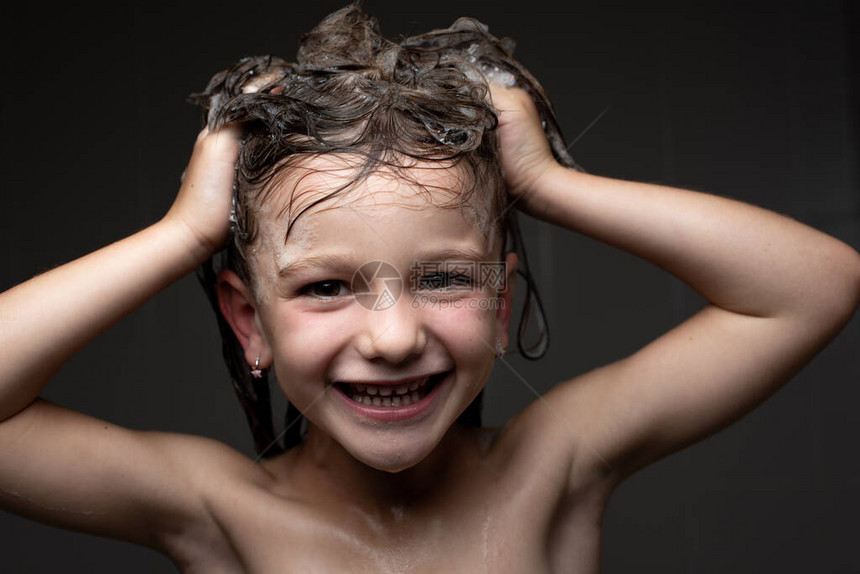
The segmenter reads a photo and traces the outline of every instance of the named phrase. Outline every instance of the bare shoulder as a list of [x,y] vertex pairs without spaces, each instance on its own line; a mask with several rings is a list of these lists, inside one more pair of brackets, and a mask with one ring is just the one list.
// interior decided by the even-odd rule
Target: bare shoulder
[[234,505],[248,493],[266,492],[276,483],[273,475],[247,455],[220,441],[207,437],[179,433],[143,432],[140,439],[149,443],[153,451],[161,453],[164,464],[173,469],[174,483],[184,489],[184,515],[170,527],[162,529],[162,552],[169,556],[183,571],[194,572],[202,565],[216,564],[222,567],[238,563],[229,534],[225,529],[223,509]]
[[189,490],[189,497],[196,506],[195,511],[184,523],[181,528],[173,528],[163,536],[163,551],[184,571],[193,572],[202,565],[218,564],[222,567],[231,564],[239,565],[239,558],[235,555],[229,533],[224,529],[222,509],[242,499],[245,493],[268,491],[276,480],[264,467],[232,447],[214,439],[192,435],[168,433],[149,433],[149,439],[161,448],[184,477],[184,483]]
[[[567,392],[562,406],[553,390],[538,397],[496,431],[492,447],[499,467],[518,488],[528,487],[536,499],[531,503],[544,514],[545,519],[565,520],[564,514],[571,515],[587,509],[589,513],[597,512],[606,504],[613,485],[607,462],[590,442],[582,426],[593,424],[586,416],[579,418],[578,413],[586,414],[595,394],[592,387],[599,386],[600,372],[585,373],[565,383],[567,389],[577,388],[577,393]],[[571,411],[569,403],[576,403],[577,407]]]
[[70,410],[40,399],[16,415],[0,423],[0,508],[54,526],[127,541],[160,551],[176,561],[192,555],[195,547],[209,545],[219,537],[218,527],[210,512],[209,499],[214,493],[243,484],[265,484],[270,475],[249,458],[229,446],[209,438],[181,434],[132,430]]
[[605,367],[579,375],[556,386],[534,400],[508,422],[502,430],[506,437],[509,452],[524,452],[519,457],[527,464],[536,465],[546,469],[552,469],[567,489],[582,489],[599,487],[609,479],[610,464],[597,447],[589,438],[593,431],[592,427],[596,422],[591,414],[600,400],[601,388],[605,387],[607,379],[613,376]]
[[[506,516],[508,530],[515,539],[551,565],[550,571],[596,572],[600,557],[601,524],[614,484],[603,460],[590,447],[575,421],[559,411],[551,396],[545,395],[536,399],[510,420],[499,432],[493,444],[493,468],[499,470],[496,479],[488,486],[500,515]],[[590,384],[588,376],[579,381],[583,389]]]
[[264,486],[272,481],[273,477],[265,468],[243,453],[224,443],[208,437],[178,433],[146,432],[147,439],[162,446],[177,465],[182,467],[192,480],[201,486],[213,484],[242,482]]

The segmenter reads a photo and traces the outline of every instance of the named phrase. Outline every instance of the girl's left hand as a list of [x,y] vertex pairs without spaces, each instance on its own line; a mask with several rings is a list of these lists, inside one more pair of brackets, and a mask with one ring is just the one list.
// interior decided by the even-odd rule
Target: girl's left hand
[[490,88],[491,103],[499,116],[499,125],[497,129],[502,169],[510,194],[517,202],[517,207],[531,215],[537,215],[541,211],[539,190],[541,178],[560,166],[553,156],[536,107],[530,96],[521,89],[498,86],[491,83]]

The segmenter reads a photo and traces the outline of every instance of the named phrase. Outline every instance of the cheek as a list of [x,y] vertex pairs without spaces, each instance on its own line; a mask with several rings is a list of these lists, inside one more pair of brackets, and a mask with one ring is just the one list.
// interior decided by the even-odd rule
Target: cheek
[[343,347],[346,331],[343,327],[345,320],[341,313],[298,312],[294,310],[282,310],[278,313],[270,316],[268,323],[265,327],[278,369],[279,378],[284,381],[292,379],[320,379],[331,360]]
[[331,342],[336,334],[337,321],[333,319],[333,314],[298,313],[292,316],[285,316],[273,329],[274,339],[280,343],[279,347],[285,352],[289,352],[298,356],[307,356],[312,351],[320,352],[327,342]]
[[491,373],[495,362],[493,352],[495,341],[495,312],[479,307],[474,299],[464,308],[455,308],[439,312],[437,328],[448,334],[445,344],[455,360],[461,376],[458,379],[464,391],[470,400],[483,388]]
[[476,298],[462,298],[453,300],[438,300],[435,309],[428,312],[428,322],[432,323],[434,331],[444,340],[451,351],[470,361],[481,360],[487,355],[492,353],[494,342],[495,312],[487,300]]

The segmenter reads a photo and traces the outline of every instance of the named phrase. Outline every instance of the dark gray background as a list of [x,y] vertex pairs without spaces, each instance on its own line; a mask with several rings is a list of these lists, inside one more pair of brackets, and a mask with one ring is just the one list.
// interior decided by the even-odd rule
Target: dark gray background
[[[555,103],[574,156],[591,173],[700,189],[754,203],[801,220],[858,247],[856,63],[848,40],[858,33],[854,3],[825,0],[768,2],[510,1],[487,3],[440,0],[413,2],[366,1],[389,37],[449,26],[457,16],[471,15],[487,23],[493,33],[518,40],[517,56],[539,77]],[[199,125],[198,111],[184,101],[213,75],[243,55],[271,53],[293,60],[297,36],[344,2],[321,1],[302,3],[201,4],[47,8],[43,3],[14,3],[3,15],[2,180],[0,184],[0,289],[128,235],[156,220],[168,209]],[[860,319],[855,318],[832,344],[773,398],[732,427],[639,473],[617,490],[605,516],[604,572],[856,572],[860,469],[857,456]],[[74,358],[44,392],[49,399],[125,426],[204,434],[251,454],[250,436],[221,362],[215,322],[194,279],[188,276],[149,302]],[[553,339],[548,356],[536,364],[511,356],[513,372],[500,364],[489,383],[485,419],[499,425],[556,382],[629,354],[700,308],[703,300],[683,284],[647,263],[565,230],[526,220],[531,260],[544,296]],[[153,552],[126,544],[46,527],[0,513],[0,552],[3,571],[172,572],[171,562]]]

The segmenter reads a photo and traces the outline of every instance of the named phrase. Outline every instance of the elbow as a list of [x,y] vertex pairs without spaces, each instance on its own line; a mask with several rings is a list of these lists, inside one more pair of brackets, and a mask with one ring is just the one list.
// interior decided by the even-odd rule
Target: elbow
[[823,330],[833,336],[843,328],[851,320],[860,304],[860,253],[850,246],[838,240],[818,247],[813,258],[808,259],[803,272],[804,278],[793,290],[790,313],[804,325],[807,330],[816,331]]
[[852,255],[851,267],[852,279],[852,285],[851,311],[852,316],[860,304],[860,253],[853,249],[851,249]]
[[842,248],[833,257],[833,278],[830,283],[831,287],[828,291],[827,297],[827,305],[842,323],[846,323],[852,318],[860,304],[860,253],[846,244],[842,244]]

